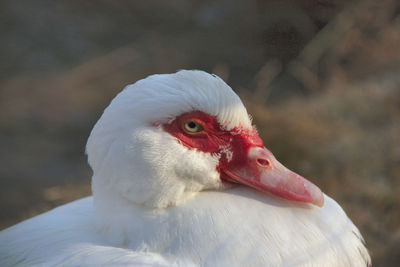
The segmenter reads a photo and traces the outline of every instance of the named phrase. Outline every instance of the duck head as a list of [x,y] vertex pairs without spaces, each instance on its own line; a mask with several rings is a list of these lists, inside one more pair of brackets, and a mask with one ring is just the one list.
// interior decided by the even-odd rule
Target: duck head
[[87,151],[89,163],[93,170],[92,186],[94,198],[120,199],[150,208],[162,208],[175,205],[189,197],[204,190],[222,190],[235,184],[241,184],[286,200],[309,203],[319,206],[323,206],[324,198],[320,189],[309,181],[280,164],[269,150],[264,145],[252,123],[250,118],[241,100],[226,83],[216,76],[197,70],[189,71],[183,70],[173,74],[152,75],[129,86],[119,93],[106,109],[92,131],[87,144]]

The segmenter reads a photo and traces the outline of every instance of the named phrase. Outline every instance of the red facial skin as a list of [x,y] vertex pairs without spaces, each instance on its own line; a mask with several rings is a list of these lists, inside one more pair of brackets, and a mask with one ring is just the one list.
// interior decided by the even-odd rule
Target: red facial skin
[[[221,179],[225,182],[233,182],[243,184],[254,188],[263,192],[269,193],[281,198],[293,201],[311,203],[321,207],[324,202],[324,195],[319,188],[301,176],[289,170],[277,161],[271,152],[265,148],[254,127],[249,129],[237,128],[228,131],[222,128],[215,117],[209,115],[199,111],[193,111],[179,116],[171,122],[163,125],[164,130],[174,136],[183,145],[191,149],[195,149],[204,152],[220,155],[219,162],[217,170],[220,174]],[[193,132],[185,128],[185,122],[193,121],[200,125],[200,128]]]
[[[163,128],[169,133],[175,137],[185,146],[192,149],[196,149],[200,151],[215,154],[222,154],[217,169],[221,174],[221,169],[225,169],[230,165],[241,166],[247,164],[247,153],[249,148],[255,146],[263,148],[264,147],[263,142],[258,135],[254,127],[250,130],[235,128],[229,131],[222,129],[216,118],[204,113],[200,111],[194,111],[178,116],[175,120],[168,124],[163,125]],[[194,121],[203,126],[204,130],[199,133],[189,133],[184,130],[183,123],[189,120]],[[220,148],[228,146],[233,153],[232,159],[229,162],[224,149]]]

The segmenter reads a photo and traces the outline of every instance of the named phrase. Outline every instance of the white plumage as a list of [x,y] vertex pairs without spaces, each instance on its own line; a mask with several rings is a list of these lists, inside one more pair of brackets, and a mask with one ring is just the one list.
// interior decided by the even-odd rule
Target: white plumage
[[0,266],[31,266],[35,265],[52,266],[59,264],[68,266],[85,265],[193,266],[365,266],[370,264],[370,258],[358,230],[335,201],[325,196],[325,205],[321,208],[311,204],[288,201],[242,186],[230,187],[221,181],[218,165],[225,152],[209,153],[186,147],[161,126],[170,123],[178,116],[186,112],[200,111],[215,117],[226,132],[237,128],[250,129],[251,123],[246,110],[237,95],[218,77],[199,71],[181,71],[174,74],[151,76],[125,88],[111,103],[94,128],[88,141],[87,150],[89,161],[94,173],[92,181],[93,196],[70,203],[16,225],[0,232]]

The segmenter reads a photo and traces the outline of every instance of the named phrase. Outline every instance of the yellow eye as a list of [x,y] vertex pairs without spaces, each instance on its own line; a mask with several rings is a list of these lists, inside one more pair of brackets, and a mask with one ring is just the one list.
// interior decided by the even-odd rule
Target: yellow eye
[[184,125],[184,130],[189,133],[198,133],[204,130],[203,126],[196,122],[191,120],[187,120],[189,121],[185,121],[183,127]]

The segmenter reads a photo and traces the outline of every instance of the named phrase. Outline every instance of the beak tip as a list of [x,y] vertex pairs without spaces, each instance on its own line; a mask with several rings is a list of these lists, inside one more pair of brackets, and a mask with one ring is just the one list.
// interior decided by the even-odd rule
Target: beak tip
[[310,202],[313,204],[319,207],[323,207],[324,203],[324,195],[322,192],[316,185],[312,184],[308,184],[308,190],[311,196],[312,201]]
[[312,203],[317,206],[321,208],[324,206],[324,197],[322,193],[321,192],[321,196],[318,198],[314,199],[314,201]]

